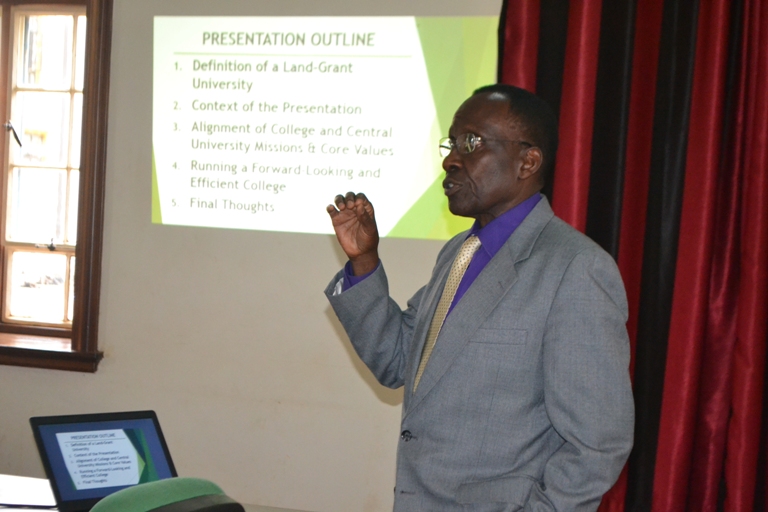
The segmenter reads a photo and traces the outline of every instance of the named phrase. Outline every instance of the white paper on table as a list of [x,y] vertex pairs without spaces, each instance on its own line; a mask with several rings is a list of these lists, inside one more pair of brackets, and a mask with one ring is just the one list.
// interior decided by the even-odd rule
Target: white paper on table
[[0,475],[0,503],[19,505],[55,506],[56,504],[54,496],[48,480],[46,479],[8,475]]

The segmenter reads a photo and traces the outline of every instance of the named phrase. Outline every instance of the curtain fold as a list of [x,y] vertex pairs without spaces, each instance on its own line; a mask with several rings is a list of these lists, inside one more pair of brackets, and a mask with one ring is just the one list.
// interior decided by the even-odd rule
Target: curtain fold
[[600,40],[597,65],[593,131],[591,149],[590,181],[585,232],[616,259],[618,255],[622,195],[624,183],[624,169],[626,158],[629,109],[631,94],[632,62],[636,5],[634,0],[603,3],[600,27]]
[[[533,0],[511,6],[507,3],[504,3],[500,17],[502,21],[499,26],[499,65],[497,71],[499,83],[514,83],[519,87],[533,92],[536,88],[538,42],[539,34],[539,20],[540,6],[538,0]],[[504,49],[507,45],[515,48],[514,57]]]
[[742,155],[740,159],[743,169],[743,192],[741,200],[741,239],[737,334],[734,352],[732,413],[727,440],[725,478],[728,489],[725,499],[726,510],[746,511],[752,510],[756,496],[764,501],[759,506],[765,507],[765,481],[756,482],[753,476],[757,469],[759,457],[765,458],[765,453],[759,454],[765,369],[766,341],[768,334],[768,170],[768,32],[768,7],[760,0],[746,0],[743,18],[743,48],[741,52],[743,63],[739,88],[739,108],[740,126],[734,146]]
[[651,510],[652,505],[664,380],[668,361],[667,355],[677,256],[685,171],[686,152],[693,77],[693,56],[695,52],[697,14],[694,3],[681,0],[666,0],[663,5],[657,69],[650,164],[648,171],[649,186],[646,213],[635,360],[634,386],[636,406],[635,444],[629,462],[627,510],[641,512]]
[[556,179],[553,184],[552,207],[556,214],[583,232],[586,224],[590,163],[594,105],[600,28],[601,0],[584,0],[570,4],[568,13],[567,36],[562,83],[561,104],[568,107],[560,109],[559,122],[559,135],[560,141],[555,170]]
[[550,196],[557,215],[594,238],[616,258],[625,281],[630,313],[628,328],[633,350],[632,371],[637,411],[635,447],[627,467],[614,488],[603,499],[600,511],[766,511],[768,387],[765,377],[768,330],[768,4],[760,0],[583,0],[507,0],[500,26],[500,80],[534,90],[559,113],[561,145]]
[[655,98],[663,0],[639,0],[637,7],[630,98],[630,106],[626,146],[625,170],[618,258],[618,264],[625,282],[629,307],[628,333],[635,353],[641,281],[646,212],[648,195],[650,158],[652,145],[653,113]]
[[[718,0],[711,2],[703,2],[699,11],[691,104],[684,189],[667,357],[668,363],[665,376],[654,487],[653,510],[685,510],[689,495],[689,482],[693,467],[699,472],[717,474],[722,466],[712,452],[707,456],[708,449],[722,424],[722,409],[711,407],[708,388],[702,388],[702,383],[721,384],[716,381],[704,378],[703,370],[722,375],[728,368],[728,359],[705,359],[707,343],[720,341],[706,336],[714,244],[714,232],[718,178],[720,173],[724,108],[729,28],[728,0]],[[717,494],[705,495],[692,480],[690,484],[692,504],[698,501],[695,510],[715,510]],[[694,451],[694,444],[698,444],[701,451]],[[706,496],[710,502],[699,501]]]
[[[716,67],[724,67],[724,76],[718,86],[723,92],[711,91],[710,96],[715,102],[722,96],[722,135],[718,141],[713,131],[710,147],[719,146],[719,175],[715,185],[716,189],[713,249],[701,372],[698,413],[692,456],[688,503],[691,510],[714,511],[722,506],[721,477],[725,452],[725,443],[730,409],[732,356],[736,333],[738,285],[738,227],[740,217],[738,208],[742,167],[734,162],[732,125],[736,66],[738,61],[740,14],[741,2],[719,1],[708,17],[714,24],[709,30],[711,37],[711,51]],[[718,19],[731,21],[726,32],[726,23],[718,24]]]

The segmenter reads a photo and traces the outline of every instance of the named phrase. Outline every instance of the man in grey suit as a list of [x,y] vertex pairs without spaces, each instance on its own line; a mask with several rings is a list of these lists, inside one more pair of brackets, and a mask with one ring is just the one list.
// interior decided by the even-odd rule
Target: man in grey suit
[[[395,388],[405,385],[395,491],[395,511],[546,511],[595,510],[620,473],[632,446],[634,411],[628,369],[627,304],[622,281],[613,259],[591,240],[555,217],[546,199],[539,193],[554,165],[558,128],[551,109],[535,95],[511,86],[496,85],[479,89],[456,111],[448,138],[441,141],[445,172],[444,187],[451,213],[476,219],[472,229],[453,238],[440,251],[430,281],[415,294],[404,311],[388,296],[387,278],[377,252],[378,237],[373,206],[363,194],[339,195],[328,209],[339,243],[350,260],[325,291],[359,356],[383,385]],[[465,253],[463,248],[480,241],[479,249]],[[466,269],[457,269],[462,261],[471,261]]]

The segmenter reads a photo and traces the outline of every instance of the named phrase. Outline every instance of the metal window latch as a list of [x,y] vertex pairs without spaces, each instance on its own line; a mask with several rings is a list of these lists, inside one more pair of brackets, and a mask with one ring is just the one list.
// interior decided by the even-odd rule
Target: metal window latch
[[4,125],[6,131],[11,131],[14,137],[20,148],[21,146],[22,148],[22,144],[18,135],[10,120]]
[[48,244],[35,244],[35,248],[46,248],[50,251],[55,251],[57,247],[54,243],[53,239],[50,240],[52,241]]

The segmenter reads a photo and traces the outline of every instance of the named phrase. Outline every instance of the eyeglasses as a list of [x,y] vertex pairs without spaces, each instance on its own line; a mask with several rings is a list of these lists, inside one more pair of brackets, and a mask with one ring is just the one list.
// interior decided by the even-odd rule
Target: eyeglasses
[[533,147],[533,144],[525,141],[517,140],[491,139],[485,138],[472,133],[466,133],[458,136],[453,141],[450,136],[442,138],[439,142],[439,152],[442,157],[447,157],[454,148],[461,154],[467,154],[471,153],[477,149],[479,145],[482,145],[484,141],[491,141],[515,143],[523,145],[527,147]]

